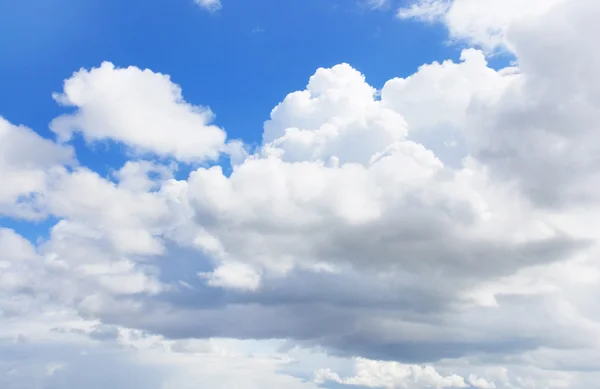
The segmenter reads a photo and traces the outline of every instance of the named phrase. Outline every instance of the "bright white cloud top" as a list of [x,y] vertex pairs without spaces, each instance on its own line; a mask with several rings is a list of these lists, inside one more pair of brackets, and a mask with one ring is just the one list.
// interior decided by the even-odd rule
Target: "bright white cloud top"
[[[421,0],[398,11],[399,16],[446,23],[451,37],[469,42],[459,61],[425,64],[409,77],[390,79],[380,91],[368,84],[368,77],[346,63],[316,70],[304,89],[287,94],[266,119],[261,144],[255,148],[230,141],[209,108],[185,102],[181,88],[169,76],[133,66],[122,69],[108,62],[70,75],[54,100],[74,109],[49,124],[57,139],[45,139],[24,125],[0,119],[0,215],[25,223],[47,219],[56,220],[45,240],[32,243],[10,228],[0,228],[0,386],[10,388],[105,388],[114,376],[123,388],[327,388],[337,386],[395,389],[456,388],[539,389],[600,388],[600,313],[595,296],[600,292],[599,231],[596,220],[600,215],[600,56],[595,38],[600,36],[600,2],[593,0],[517,1]],[[100,141],[125,145],[129,161],[106,177],[80,164],[70,141],[80,134],[89,147]],[[486,53],[505,47],[515,54],[515,65],[497,71],[488,65]],[[183,179],[177,175],[178,165],[192,168]],[[219,159],[231,160],[231,166],[217,165]]]

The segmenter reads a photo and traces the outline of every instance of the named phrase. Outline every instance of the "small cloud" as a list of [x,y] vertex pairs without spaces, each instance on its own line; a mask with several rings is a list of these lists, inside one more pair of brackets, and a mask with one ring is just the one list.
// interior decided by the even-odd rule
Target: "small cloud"
[[381,9],[387,8],[389,5],[389,0],[364,0],[364,4],[372,10]]
[[237,262],[223,263],[214,270],[214,271],[206,273],[199,273],[198,276],[203,279],[206,279],[209,286],[222,288],[233,289],[243,291],[255,291],[260,287],[261,281],[261,274],[256,269],[246,264]]
[[180,285],[186,289],[191,290],[195,289],[193,287],[193,286],[186,282],[181,280],[178,281],[179,285]]
[[194,0],[196,4],[210,12],[215,12],[221,9],[222,7],[221,0]]
[[426,22],[433,22],[438,21],[447,14],[452,4],[449,0],[421,0],[408,7],[399,9],[397,15],[401,19],[414,19]]
[[257,26],[253,28],[252,33],[254,34],[266,32],[265,31],[261,26]]
[[450,148],[456,147],[458,144],[459,143],[455,140],[451,140],[449,141],[445,141],[443,142],[445,147]]
[[66,365],[59,363],[54,363],[46,366],[46,372],[47,376],[52,376],[59,370],[65,369]]

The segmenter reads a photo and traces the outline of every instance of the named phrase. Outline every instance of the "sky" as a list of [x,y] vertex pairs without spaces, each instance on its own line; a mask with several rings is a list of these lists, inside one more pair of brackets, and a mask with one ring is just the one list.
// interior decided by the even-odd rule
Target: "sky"
[[302,389],[559,389],[600,388],[600,313],[595,297],[600,291],[600,232],[595,221],[600,215],[600,58],[595,37],[600,36],[600,3],[595,0],[52,0],[23,0],[0,2],[0,387],[10,389],[258,389],[269,388]]

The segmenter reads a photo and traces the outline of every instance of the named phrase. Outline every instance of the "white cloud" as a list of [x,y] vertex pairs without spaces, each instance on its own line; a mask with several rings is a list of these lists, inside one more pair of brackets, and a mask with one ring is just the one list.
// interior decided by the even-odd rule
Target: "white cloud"
[[425,144],[445,163],[455,167],[462,165],[461,160],[470,153],[465,137],[465,126],[473,102],[480,100],[494,102],[513,84],[519,80],[518,68],[506,68],[498,71],[489,67],[483,52],[473,49],[467,49],[462,51],[459,63],[448,60],[441,63],[436,62],[424,65],[414,74],[406,78],[395,78],[387,81],[381,92],[381,103],[386,107],[402,115],[409,124],[409,139]]
[[243,263],[226,263],[219,266],[213,271],[209,273],[201,273],[199,274],[201,278],[206,278],[209,285],[217,287],[220,287],[252,291],[257,289],[260,285],[261,278],[259,273],[251,267]]
[[73,163],[73,148],[58,145],[51,141],[43,138],[27,127],[13,125],[0,116],[0,175],[2,179],[2,185],[0,185],[0,215],[29,219],[37,219],[45,216],[44,201],[43,195],[51,181],[54,174],[61,170],[63,164]]
[[51,128],[63,142],[70,140],[74,133],[80,132],[88,142],[111,140],[122,143],[142,153],[154,153],[162,157],[172,157],[185,162],[195,162],[217,158],[220,152],[224,150],[225,131],[210,123],[214,116],[208,108],[193,105],[184,101],[180,87],[172,82],[169,76],[135,67],[117,68],[111,63],[105,62],[100,67],[89,70],[81,70],[65,81],[63,93],[53,95],[60,104],[77,108],[75,114],[59,116],[51,124]]
[[[211,378],[211,387],[316,387],[298,378],[320,367],[319,381],[370,387],[474,387],[483,389],[598,388],[600,317],[594,298],[598,293],[598,192],[599,54],[595,49],[600,5],[594,0],[571,0],[544,13],[525,4],[526,20],[508,4],[489,25],[502,25],[501,40],[518,56],[515,67],[492,70],[481,51],[466,49],[459,60],[424,65],[412,76],[389,80],[379,94],[359,71],[346,64],[318,70],[304,89],[287,95],[265,124],[262,144],[253,152],[239,141],[226,144],[224,131],[209,124],[209,111],[183,102],[180,88],[163,75],[134,68],[116,69],[109,64],[74,74],[57,100],[76,107],[76,113],[56,118],[51,127],[64,142],[80,131],[89,141],[113,140],[149,156],[148,161],[132,159],[105,177],[75,163],[71,148],[43,139],[26,128],[0,122],[0,171],[11,185],[0,189],[3,214],[34,218],[49,214],[59,219],[46,241],[33,244],[10,229],[0,229],[0,345],[1,370],[0,383],[28,385],[27,378],[78,380],[73,374],[85,371],[73,356],[102,340],[122,347],[102,346],[99,365],[122,358],[129,374],[132,363],[159,388],[194,385],[200,376]],[[288,355],[256,356],[265,350],[220,352],[202,338],[289,339]],[[189,177],[175,176],[176,165],[162,165],[161,158],[200,163],[223,152],[233,155],[232,172],[220,166],[195,167]],[[287,359],[298,344],[319,355],[319,367]],[[13,349],[31,350],[35,364],[9,360]],[[341,356],[361,356],[353,373],[347,359],[324,358],[318,350]],[[493,35],[477,38],[479,32],[463,37],[496,48]],[[442,17],[447,20],[469,2],[456,0]],[[67,342],[78,351],[68,355],[38,349],[43,345],[61,351]],[[35,200],[22,209],[14,205],[31,194]],[[449,144],[462,150],[452,156]]]
[[13,292],[30,286],[39,272],[35,271],[35,261],[36,255],[35,248],[26,240],[11,230],[2,228],[0,231],[0,247],[3,251],[0,261],[0,287],[2,291]]
[[490,382],[483,378],[479,377],[475,375],[470,375],[467,381],[472,387],[480,389],[495,389],[496,385],[492,382]]
[[211,12],[213,12],[217,11],[222,8],[222,4],[220,0],[194,0],[196,4],[205,9]]
[[409,133],[431,130],[439,133],[443,126],[452,126],[460,131],[464,128],[470,106],[476,100],[494,101],[505,92],[506,88],[518,79],[518,68],[508,68],[498,71],[489,67],[483,52],[473,49],[467,49],[462,51],[459,62],[447,61],[423,65],[416,73],[406,78],[397,78],[387,81],[381,92],[381,100],[385,106],[401,114],[410,125]]
[[[361,74],[346,65],[320,70],[311,78],[306,90],[292,93],[273,111],[271,120],[265,123],[264,147],[235,168],[229,177],[219,167],[201,168],[192,173],[187,183],[186,197],[203,227],[218,244],[220,256],[275,273],[284,273],[296,267],[311,268],[318,264],[350,264],[358,268],[382,271],[401,258],[408,273],[428,277],[419,264],[445,269],[446,277],[453,278],[452,271],[466,265],[465,257],[482,255],[469,252],[500,241],[510,246],[525,243],[541,242],[556,236],[547,228],[536,226],[535,217],[509,188],[490,188],[483,168],[472,162],[456,172],[448,168],[427,148],[406,138],[409,132],[400,112],[410,111],[410,96],[441,113],[439,120],[464,127],[467,108],[472,97],[497,85],[501,94],[505,83],[504,76],[488,68],[481,54],[467,50],[464,64],[449,63],[423,68],[415,77],[405,80],[407,99],[398,79],[387,84],[380,101]],[[445,88],[431,88],[444,94],[419,99],[412,90],[438,79]],[[412,113],[417,130],[436,126],[424,109],[422,114]],[[413,233],[432,244],[427,247],[413,246]],[[481,274],[509,271],[498,267],[494,271],[481,260]],[[465,96],[457,100],[452,91],[462,89]],[[443,254],[435,249],[441,245],[447,248]],[[474,263],[469,263],[470,271],[475,272]],[[510,259],[506,258],[503,264],[510,267]],[[388,237],[379,242],[382,233]]]
[[137,192],[145,192],[150,191],[159,187],[161,182],[173,178],[173,171],[178,167],[175,165],[167,166],[154,164],[148,161],[128,161],[122,168],[115,172],[115,177],[119,182],[117,187]]
[[100,237],[105,238],[120,252],[127,254],[159,254],[163,251],[162,243],[157,237],[168,225],[170,217],[168,206],[157,192],[135,192],[126,187],[131,184],[130,176],[125,182],[125,187],[120,187],[113,183],[86,169],[78,169],[57,179],[47,197],[47,205],[52,214],[67,220],[69,225],[78,225],[81,231],[86,231],[86,235],[98,233]]
[[387,8],[390,4],[389,0],[364,0],[364,4],[370,8],[373,9],[378,9]]
[[341,164],[352,162],[366,164],[373,155],[395,142],[404,139],[407,131],[404,119],[394,111],[384,108],[380,102],[374,100],[376,90],[366,83],[363,75],[345,63],[329,69],[319,69],[311,78],[305,90],[291,93],[273,110],[270,120],[265,123],[263,140],[267,143],[262,151],[263,155],[275,155],[287,162],[308,161],[320,161],[331,162],[331,158]]
[[429,22],[440,21],[447,26],[451,38],[466,41],[472,44],[479,45],[488,50],[493,50],[506,45],[506,32],[510,25],[517,21],[541,15],[557,4],[568,1],[569,0],[417,0],[408,6],[398,10],[398,17],[405,19],[416,19]]
[[442,376],[431,366],[406,365],[393,362],[389,362],[373,361],[360,358],[356,360],[355,376],[346,378],[340,378],[338,374],[327,370],[318,371],[316,374],[316,381],[321,382],[332,381],[347,385],[375,388],[397,389],[406,388],[416,389],[421,388],[465,388],[470,387],[466,383],[464,378],[458,375]]
[[421,0],[411,4],[409,7],[398,9],[398,17],[405,19],[409,19],[413,18],[419,20],[429,22],[437,21],[445,15],[449,10],[453,0]]

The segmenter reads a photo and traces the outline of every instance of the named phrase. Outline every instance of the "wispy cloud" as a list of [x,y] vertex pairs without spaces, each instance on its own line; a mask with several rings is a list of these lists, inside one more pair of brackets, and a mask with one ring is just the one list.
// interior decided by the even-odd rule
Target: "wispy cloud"
[[196,4],[197,4],[202,7],[211,12],[214,12],[219,10],[222,8],[222,4],[220,0],[194,0]]
[[380,9],[385,8],[390,5],[389,4],[389,0],[364,0],[365,5],[372,9]]

